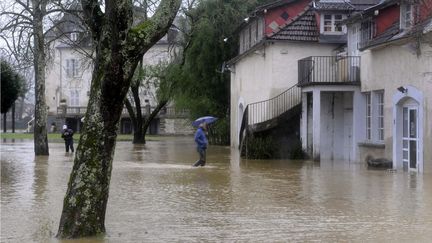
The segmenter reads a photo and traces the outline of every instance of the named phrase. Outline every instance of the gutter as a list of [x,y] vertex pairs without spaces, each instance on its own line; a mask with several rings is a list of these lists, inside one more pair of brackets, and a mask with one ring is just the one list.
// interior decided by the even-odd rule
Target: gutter
[[245,56],[250,55],[248,54],[252,53],[260,48],[265,46],[266,43],[271,42],[267,39],[265,38],[250,48],[246,51],[238,55],[230,60],[225,64],[228,66],[230,66],[234,64]]

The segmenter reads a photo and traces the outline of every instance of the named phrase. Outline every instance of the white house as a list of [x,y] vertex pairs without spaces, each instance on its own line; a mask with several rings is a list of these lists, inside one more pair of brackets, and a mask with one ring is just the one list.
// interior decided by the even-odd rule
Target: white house
[[397,0],[388,0],[364,11],[360,14],[352,17],[347,23],[351,36],[348,42],[348,49],[355,50],[355,46],[359,47],[358,51],[361,57],[361,94],[358,98],[360,105],[354,107],[354,111],[359,119],[356,144],[357,148],[356,160],[364,161],[368,158],[384,158],[393,162],[393,168],[423,172],[432,172],[432,46],[432,1],[423,1],[413,4]]
[[[305,74],[308,70],[298,70],[298,60],[311,56],[322,57],[328,57],[319,60],[323,62],[321,68],[330,68],[333,56],[343,51],[340,47],[346,44],[346,28],[338,24],[351,13],[371,5],[370,1],[360,1],[354,2],[335,0],[323,0],[315,2],[310,0],[285,0],[262,6],[258,8],[248,17],[240,28],[240,48],[239,55],[229,62],[231,75],[231,146],[238,147],[242,139],[245,126],[258,126],[287,112],[298,105],[303,101],[303,106],[312,104],[312,96],[308,99],[307,93],[312,92],[312,89],[303,88],[304,95],[302,100],[299,87],[298,89],[299,78],[304,79],[300,82],[305,86],[310,82],[325,82],[329,80],[307,80]],[[340,62],[340,67],[345,67],[344,76],[333,76],[329,73],[327,78],[337,78],[342,79],[349,76],[347,64],[345,60]],[[359,90],[359,83],[350,82],[349,86],[342,85],[345,90],[351,93],[355,89]],[[341,91],[340,87],[330,86],[335,91]],[[319,153],[319,146],[315,146],[315,153]],[[305,63],[315,62],[315,60],[306,60]],[[306,136],[307,130],[303,129],[303,135]],[[305,124],[306,119],[304,115],[302,120]],[[355,77],[350,72],[351,78]]]
[[348,37],[346,52],[335,56],[329,61],[319,57],[309,57],[299,61],[299,70],[303,78],[299,78],[299,84],[302,88],[302,107],[301,136],[304,149],[309,150],[315,159],[326,159],[350,161],[390,161],[395,169],[419,171],[432,171],[432,125],[431,121],[432,107],[431,95],[432,91],[432,13],[432,1],[428,1],[411,4],[397,0],[385,0],[359,13],[355,13],[343,22],[347,25]]
[[[89,98],[91,78],[93,69],[92,64],[92,55],[91,38],[81,24],[79,19],[71,15],[66,14],[62,20],[65,23],[59,25],[58,29],[51,32],[51,37],[53,41],[51,43],[50,63],[48,65],[46,75],[46,100],[48,107],[48,124],[55,124],[59,128],[63,124],[67,124],[75,130],[79,132],[86,109]],[[177,37],[178,31],[174,25],[165,36],[158,42],[143,56],[143,65],[155,65],[160,63],[169,61],[176,49],[173,46],[174,41]],[[179,115],[169,106],[162,115],[166,117],[162,121],[157,118],[150,127],[150,133],[193,133],[192,128],[188,129],[184,125],[190,123],[185,119],[184,112],[181,117],[173,117]],[[148,113],[146,105],[152,107],[156,106],[155,89],[151,84],[149,88],[143,88],[140,94],[140,100],[147,102],[143,105],[143,114]],[[125,108],[120,123],[120,132],[124,133],[128,133],[132,132],[132,125],[128,113]],[[176,114],[167,119],[171,114]]]

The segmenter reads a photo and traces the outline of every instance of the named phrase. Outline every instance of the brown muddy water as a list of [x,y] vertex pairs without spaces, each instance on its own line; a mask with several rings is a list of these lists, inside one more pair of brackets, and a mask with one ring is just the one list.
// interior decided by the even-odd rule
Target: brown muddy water
[[118,142],[116,150],[106,220],[107,235],[103,237],[68,241],[57,240],[54,236],[57,230],[67,183],[72,166],[73,156],[66,154],[61,143],[50,143],[50,156],[34,158],[32,141],[1,141],[1,242],[250,242],[432,242],[432,174],[412,174],[405,172],[390,172],[383,170],[368,170],[364,165],[344,162],[276,161],[255,161],[239,160],[237,152],[227,147],[211,146],[208,151],[208,166],[201,168],[190,167],[197,157],[191,137],[168,138],[163,141],[150,141],[146,146],[135,146],[128,142]]

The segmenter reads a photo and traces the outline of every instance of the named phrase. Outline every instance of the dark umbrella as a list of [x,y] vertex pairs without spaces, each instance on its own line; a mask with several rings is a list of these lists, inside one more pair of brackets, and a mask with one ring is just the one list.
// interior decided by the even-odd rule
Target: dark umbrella
[[192,125],[196,127],[197,127],[201,124],[205,122],[205,123],[210,124],[216,121],[218,118],[210,116],[203,116],[205,117],[201,117],[192,122]]

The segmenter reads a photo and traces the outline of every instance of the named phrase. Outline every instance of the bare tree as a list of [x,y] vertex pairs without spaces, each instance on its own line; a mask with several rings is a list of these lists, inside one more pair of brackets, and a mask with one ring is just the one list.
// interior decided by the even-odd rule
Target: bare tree
[[2,2],[2,12],[0,18],[8,20],[2,22],[6,25],[2,25],[0,29],[2,34],[0,36],[5,42],[10,53],[14,60],[22,67],[27,67],[33,65],[34,70],[35,108],[34,135],[34,149],[36,155],[49,155],[49,151],[47,135],[47,109],[45,95],[45,72],[47,60],[47,46],[49,45],[46,41],[46,35],[57,25],[54,20],[56,15],[61,14],[65,9],[63,3],[67,5],[67,1],[57,0],[30,0],[26,1],[20,0],[15,0],[12,4],[8,3]]
[[[145,144],[146,142],[145,135],[151,123],[159,113],[171,100],[176,86],[177,78],[179,77],[173,77],[173,74],[171,70],[175,69],[176,63],[167,61],[156,65],[147,65],[138,68],[131,85],[128,97],[125,101],[125,105],[131,118],[134,129],[134,133],[133,144]],[[146,111],[144,115],[141,108],[142,107],[140,93],[144,89],[156,102],[154,109],[150,109],[150,104],[146,104]]]
[[133,75],[138,63],[143,57],[144,53],[166,34],[180,6],[181,0],[161,0],[154,14],[146,20],[134,25],[133,10],[133,4],[131,0],[106,0],[103,12],[99,0],[81,0],[86,23],[90,28],[96,49],[95,60],[89,101],[83,129],[78,146],[65,198],[57,236],[61,238],[73,238],[96,235],[105,232],[105,215],[108,197],[113,158],[117,135],[117,130],[124,103]]

